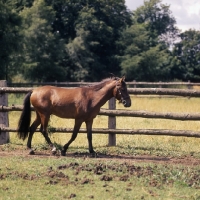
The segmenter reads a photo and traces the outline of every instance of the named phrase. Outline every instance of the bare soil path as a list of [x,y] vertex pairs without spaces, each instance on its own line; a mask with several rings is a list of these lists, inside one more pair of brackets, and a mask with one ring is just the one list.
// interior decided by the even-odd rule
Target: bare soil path
[[196,166],[200,166],[200,159],[196,158],[192,156],[178,157],[180,158],[174,157],[164,157],[158,156],[144,155],[140,155],[134,156],[122,154],[120,155],[116,155],[98,154],[94,157],[88,153],[67,153],[67,156],[64,157],[59,154],[55,155],[51,155],[49,151],[40,151],[35,153],[35,155],[28,155],[28,152],[24,150],[16,150],[10,151],[2,150],[0,146],[0,157],[6,157],[21,156],[29,158],[45,158],[52,157],[50,158],[55,159],[62,158],[60,159],[75,158],[84,158],[82,159],[88,158],[100,160],[109,160],[121,162],[131,162],[136,164],[137,163],[143,163],[162,164],[167,165],[165,164],[176,165],[181,165],[194,167]]

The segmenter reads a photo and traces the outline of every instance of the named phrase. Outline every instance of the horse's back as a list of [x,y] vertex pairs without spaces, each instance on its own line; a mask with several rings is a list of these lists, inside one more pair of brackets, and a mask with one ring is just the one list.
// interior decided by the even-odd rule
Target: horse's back
[[78,88],[64,88],[52,86],[43,86],[34,89],[32,95],[31,94],[31,99],[33,100],[48,101],[46,100],[53,101],[58,101],[67,100],[64,98],[68,98],[69,100],[73,98],[77,95],[78,95],[80,89]]

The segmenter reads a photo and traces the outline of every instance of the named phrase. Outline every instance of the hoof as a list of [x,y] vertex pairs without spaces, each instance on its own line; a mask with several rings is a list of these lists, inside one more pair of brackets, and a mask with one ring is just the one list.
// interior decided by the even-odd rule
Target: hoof
[[53,147],[52,151],[51,149],[51,154],[54,155],[56,155],[57,151],[56,147]]
[[93,150],[94,151],[90,151],[91,156],[95,158],[97,157],[97,153]]
[[61,152],[61,156],[66,156],[66,153],[63,149]]
[[96,152],[92,149],[93,150],[89,150],[90,154],[96,154]]
[[32,150],[30,150],[29,153],[29,155],[35,155],[35,152]]
[[51,151],[52,156],[53,155],[56,155],[57,151]]

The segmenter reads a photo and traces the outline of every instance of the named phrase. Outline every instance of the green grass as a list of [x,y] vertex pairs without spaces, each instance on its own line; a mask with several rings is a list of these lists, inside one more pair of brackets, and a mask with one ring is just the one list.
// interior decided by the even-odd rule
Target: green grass
[[105,161],[103,160],[75,158],[51,157],[47,158],[21,157],[6,158],[6,157],[1,158],[0,177],[0,192],[2,200],[13,199],[19,200],[28,199],[32,200],[41,199],[47,200],[52,199],[98,199],[102,200],[107,199],[132,199],[196,199],[200,199],[199,184],[199,170],[194,168],[175,166],[156,165],[148,164],[149,165],[118,162],[110,160]]

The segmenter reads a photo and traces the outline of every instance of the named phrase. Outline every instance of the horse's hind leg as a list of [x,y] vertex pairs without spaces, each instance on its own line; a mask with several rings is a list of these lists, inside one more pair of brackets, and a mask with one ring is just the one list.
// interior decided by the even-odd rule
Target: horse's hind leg
[[41,121],[39,116],[37,112],[36,113],[36,119],[35,120],[30,127],[30,131],[27,143],[27,148],[30,149],[29,154],[32,155],[34,154],[34,150],[31,148],[32,138],[34,133],[39,125],[40,125]]
[[56,154],[56,148],[51,141],[48,135],[47,128],[50,116],[51,115],[46,115],[40,114],[41,120],[41,128],[40,130],[44,137],[46,141],[52,149],[52,154]]
[[68,142],[68,143],[65,144],[62,151],[61,150],[61,155],[64,156],[66,155],[66,152],[70,144],[76,139],[77,135],[82,123],[82,120],[76,120],[75,118],[75,123],[73,131],[71,138]]

